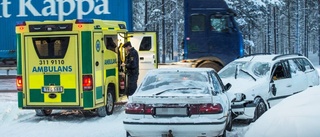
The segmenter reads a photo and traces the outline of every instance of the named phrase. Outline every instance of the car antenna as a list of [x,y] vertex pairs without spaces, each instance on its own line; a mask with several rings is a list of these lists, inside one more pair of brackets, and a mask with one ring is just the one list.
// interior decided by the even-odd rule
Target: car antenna
[[252,59],[249,60],[252,61],[255,56],[252,56]]
[[235,77],[236,80],[237,78],[237,76],[239,72],[239,69],[240,65],[238,64],[236,64]]

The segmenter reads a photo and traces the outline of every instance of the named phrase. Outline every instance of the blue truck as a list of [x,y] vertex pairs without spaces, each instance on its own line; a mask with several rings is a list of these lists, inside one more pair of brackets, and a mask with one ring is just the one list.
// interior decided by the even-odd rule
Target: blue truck
[[185,29],[183,45],[184,52],[183,57],[185,62],[191,62],[193,67],[207,67],[214,68],[217,72],[224,66],[238,57],[243,56],[244,52],[243,41],[242,34],[235,19],[236,13],[231,9],[228,6],[224,0],[184,0],[185,25]]
[[93,19],[116,20],[121,20],[126,22],[128,31],[132,31],[132,0],[47,0],[43,1],[35,0],[3,0],[0,4],[0,46],[0,60],[1,64],[12,64],[16,63],[16,45],[15,26],[17,22],[30,20],[34,21],[55,20],[61,21],[71,19]]
[[[237,15],[229,8],[224,0],[184,0],[185,26],[185,31],[183,45],[184,52],[183,57],[186,62],[192,62],[192,65],[196,67],[211,67],[218,71],[225,65],[238,57],[243,55],[243,42],[242,35],[234,18]],[[132,11],[132,0],[48,0],[42,1],[32,0],[3,0],[0,4],[0,26],[1,30],[0,41],[0,63],[16,63],[16,45],[15,26],[18,21],[29,21],[60,20],[58,21],[73,19],[93,19],[116,20],[121,20],[126,22],[127,26],[127,30],[132,31],[133,26]]]

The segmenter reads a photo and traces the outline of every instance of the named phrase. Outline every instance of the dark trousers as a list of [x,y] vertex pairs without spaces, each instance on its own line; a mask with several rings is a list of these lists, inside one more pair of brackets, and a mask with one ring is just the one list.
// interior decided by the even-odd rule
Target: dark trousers
[[128,77],[128,87],[127,96],[131,96],[133,93],[134,95],[134,93],[137,88],[137,82],[139,74],[140,73],[135,73],[137,74],[129,74]]

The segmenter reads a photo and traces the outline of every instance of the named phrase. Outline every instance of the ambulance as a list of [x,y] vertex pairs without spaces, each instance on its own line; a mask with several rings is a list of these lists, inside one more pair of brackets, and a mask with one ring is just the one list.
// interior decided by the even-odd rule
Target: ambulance
[[125,102],[126,97],[125,93],[127,88],[126,83],[126,77],[123,78],[119,73],[126,70],[119,65],[125,61],[125,50],[121,47],[125,42],[130,41],[139,54],[140,62],[140,73],[139,77],[140,81],[148,70],[157,68],[158,57],[157,56],[156,32],[128,32],[126,28],[126,23],[122,21],[91,19],[74,19],[76,20],[54,21],[29,21],[17,22],[16,27],[17,49],[17,76],[16,81],[18,93],[18,107],[22,109],[34,109],[37,116],[47,116],[51,114],[54,109],[90,111],[101,117],[112,114],[115,105]]

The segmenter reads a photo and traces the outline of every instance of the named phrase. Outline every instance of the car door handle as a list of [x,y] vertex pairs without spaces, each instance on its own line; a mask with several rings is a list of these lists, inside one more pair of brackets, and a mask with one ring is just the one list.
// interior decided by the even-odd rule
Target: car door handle
[[291,87],[293,85],[287,85],[287,87]]
[[144,60],[144,57],[140,57],[140,60]]

